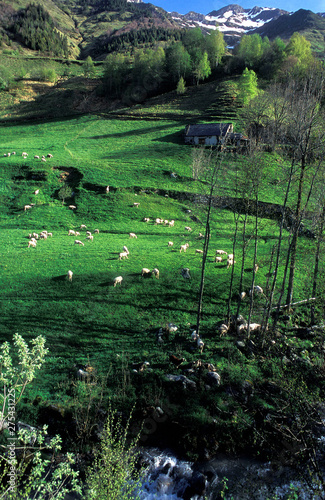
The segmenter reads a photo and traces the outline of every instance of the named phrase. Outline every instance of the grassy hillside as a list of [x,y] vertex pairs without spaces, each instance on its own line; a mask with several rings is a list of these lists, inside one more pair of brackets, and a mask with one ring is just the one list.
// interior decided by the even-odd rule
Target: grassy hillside
[[[13,92],[2,92],[0,160],[0,220],[2,247],[0,292],[2,308],[0,342],[10,341],[16,331],[28,341],[38,335],[45,335],[50,352],[41,374],[33,383],[19,409],[19,419],[37,425],[49,423],[51,433],[61,432],[66,448],[87,453],[97,440],[92,423],[101,424],[109,396],[114,406],[127,413],[135,403],[135,416],[141,424],[153,407],[172,408],[165,425],[148,434],[147,444],[173,447],[190,458],[203,458],[205,450],[214,454],[217,449],[228,452],[248,451],[269,458],[276,455],[282,443],[276,420],[283,414],[283,393],[295,406],[298,385],[302,400],[322,398],[324,394],[322,318],[324,314],[321,283],[316,310],[319,329],[306,334],[310,311],[309,304],[293,308],[289,319],[281,319],[277,331],[265,337],[253,332],[249,340],[234,328],[221,337],[218,328],[225,319],[231,294],[230,314],[236,313],[244,246],[246,257],[243,273],[243,290],[248,292],[253,283],[255,217],[248,215],[244,237],[244,215],[225,208],[212,208],[210,225],[211,240],[206,265],[201,335],[205,345],[202,353],[198,350],[190,335],[196,324],[202,257],[196,250],[202,250],[207,207],[202,199],[209,187],[204,181],[193,180],[193,148],[184,144],[183,131],[188,122],[232,121],[236,131],[240,131],[236,103],[228,99],[221,83],[213,82],[190,88],[181,96],[171,92],[132,106],[104,98],[96,92],[97,81],[81,77],[81,67],[76,61],[67,66],[74,78],[63,78],[65,64],[52,60],[53,66],[62,79],[55,85],[25,79],[25,85]],[[255,283],[263,288],[264,294],[254,298],[251,321],[262,323],[270,289],[279,225],[266,210],[258,220],[257,257],[258,270]],[[223,198],[251,196],[249,188],[243,193],[251,163],[250,157],[230,151],[214,156],[220,167],[214,195]],[[281,203],[284,197],[287,162],[278,155],[264,152],[259,159],[260,183],[259,196],[260,202]],[[294,301],[309,298],[314,260],[315,240],[301,235],[299,239]],[[168,382],[165,375],[184,373],[169,361],[170,354],[186,358],[184,365],[194,371],[184,372],[197,386],[193,392]],[[284,232],[275,300],[279,297],[290,233],[287,227]],[[215,263],[217,248],[233,254],[237,219],[236,265],[227,269],[227,260]],[[221,376],[221,385],[206,389],[208,366],[212,364]],[[89,384],[77,379],[77,367],[91,365],[94,375]],[[35,71],[35,67],[11,54],[13,70]],[[46,239],[39,239],[35,248],[28,248],[29,235],[44,230],[53,234]],[[141,276],[141,268],[159,268],[159,278]],[[247,319],[250,305],[247,295],[239,312]],[[135,363],[149,362],[147,371],[135,371]],[[130,252],[127,259],[118,260],[124,244]],[[173,226],[154,223],[156,218],[175,221]],[[178,330],[169,334],[166,328],[169,323],[177,324]],[[84,223],[94,235],[94,241],[87,240]],[[122,285],[112,286],[115,276],[123,276]],[[191,279],[184,279],[181,270],[189,267]],[[289,205],[294,206],[296,193],[293,188]],[[186,253],[179,251],[183,243],[190,243]],[[67,280],[67,270],[73,271],[72,283]],[[67,235],[70,229],[80,232],[76,237]],[[84,246],[74,244],[75,239],[82,240]],[[160,328],[163,342],[158,342]],[[229,293],[233,270],[233,286]],[[129,238],[132,231],[138,238]]]

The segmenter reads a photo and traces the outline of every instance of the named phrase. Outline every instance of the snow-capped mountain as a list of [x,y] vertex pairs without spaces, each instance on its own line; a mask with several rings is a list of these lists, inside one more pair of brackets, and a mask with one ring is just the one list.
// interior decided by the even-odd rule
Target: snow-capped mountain
[[288,14],[290,12],[276,8],[256,7],[249,9],[245,9],[236,4],[232,4],[215,11],[215,10],[206,15],[193,12],[183,15],[173,12],[171,14],[174,19],[185,27],[192,27],[199,26],[203,29],[211,30],[217,27],[223,34],[228,45],[233,45],[243,35],[254,29],[262,27],[266,23],[275,20],[284,14]]

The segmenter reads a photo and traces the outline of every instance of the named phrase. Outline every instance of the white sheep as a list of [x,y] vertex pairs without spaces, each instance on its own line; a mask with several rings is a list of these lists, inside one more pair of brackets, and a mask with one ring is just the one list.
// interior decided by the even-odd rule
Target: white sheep
[[28,156],[27,152],[22,152],[22,156]]
[[168,242],[168,247],[172,247],[173,246],[173,242],[171,241]]
[[198,335],[196,341],[197,347],[201,354],[203,351],[204,345],[205,345],[201,338]]
[[107,194],[108,192],[109,194],[110,186],[109,185],[108,185],[105,190]]
[[197,331],[195,330],[193,330],[191,334],[191,338],[193,342],[196,342],[198,338]]
[[180,254],[182,251],[186,252],[186,251],[189,246],[189,244],[187,243],[185,244],[180,246]]
[[160,224],[164,221],[162,219],[158,218],[155,219],[155,224],[158,225],[156,224]]
[[68,208],[72,210],[76,209],[76,206],[72,205],[69,205]]
[[250,331],[255,331],[260,329],[261,328],[261,324],[255,323],[251,323],[249,326]]
[[94,234],[99,234],[99,229],[95,229],[94,232]]
[[221,263],[223,259],[221,258],[223,257],[217,256],[215,258],[215,262],[217,263]]
[[28,210],[32,208],[32,205],[28,205],[28,204],[24,206],[24,211]]
[[117,276],[119,277],[115,277],[113,281],[113,284],[114,288],[117,284],[121,284],[121,283],[123,279],[123,277],[121,276]]
[[89,234],[91,235],[87,235],[86,239],[91,240],[89,241],[93,241],[93,235]]
[[80,232],[79,231],[75,231],[75,236],[80,236]]
[[[253,289],[254,293],[259,294],[263,294],[263,290],[262,287],[261,287],[257,285],[255,285]],[[249,293],[250,297],[252,294],[252,290],[250,290]]]
[[149,222],[150,220],[150,218],[146,217],[144,217],[143,221],[145,222]]
[[158,279],[159,279],[159,270],[158,268],[154,268],[151,272],[154,277]]
[[216,250],[216,255],[223,255],[227,254],[227,252],[223,250]]
[[129,250],[128,250],[127,246],[124,245],[123,247],[123,251],[127,253],[128,254],[129,254]]
[[149,276],[151,272],[150,269],[146,268],[142,268],[141,275],[142,277]]
[[133,207],[138,208],[140,204],[139,202],[134,202],[133,205]]
[[91,235],[92,234],[88,229],[86,232],[87,235]]
[[38,195],[40,190],[38,189],[34,191],[34,195]]
[[75,240],[74,243],[74,244],[78,244],[79,245],[84,246],[84,243],[79,240]]
[[37,243],[36,240],[30,240],[28,244],[28,248],[31,246],[35,248],[36,248]]
[[186,225],[184,229],[189,232],[192,231],[191,227],[187,226]]
[[46,158],[44,156],[43,158],[42,156],[41,161],[46,162]]
[[137,239],[137,235],[136,234],[131,232],[130,234],[129,232],[129,237],[132,238],[133,238]]
[[80,229],[87,229],[87,226],[85,224],[81,224]]
[[234,258],[234,254],[228,254],[228,259],[233,260]]
[[68,231],[68,235],[76,235],[76,232],[73,230],[71,229]]
[[53,237],[53,233],[51,232],[49,232],[48,231],[47,236],[52,237]]
[[40,235],[40,239],[47,239],[48,236],[47,233],[42,232]]
[[203,250],[197,249],[196,248],[195,254],[203,254]]
[[168,225],[170,226],[168,227],[173,227],[175,222],[176,221],[173,220],[169,221]]
[[34,232],[33,232],[32,236],[37,239],[39,238],[39,237],[38,233]]
[[49,158],[53,158],[53,155],[51,154],[47,154],[48,159]]
[[126,252],[123,252],[119,253],[119,255],[118,260],[127,259],[128,259],[128,253]]
[[232,259],[229,259],[228,257],[227,262],[227,269],[236,263],[237,262]]
[[72,279],[73,273],[70,269],[67,274],[67,277],[68,281],[72,282]]

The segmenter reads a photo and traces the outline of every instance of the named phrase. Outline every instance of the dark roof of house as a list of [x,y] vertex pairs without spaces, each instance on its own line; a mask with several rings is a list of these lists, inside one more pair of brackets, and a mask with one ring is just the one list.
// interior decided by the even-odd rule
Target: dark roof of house
[[232,123],[212,123],[208,124],[188,125],[185,128],[185,136],[215,136],[226,135],[232,128]]

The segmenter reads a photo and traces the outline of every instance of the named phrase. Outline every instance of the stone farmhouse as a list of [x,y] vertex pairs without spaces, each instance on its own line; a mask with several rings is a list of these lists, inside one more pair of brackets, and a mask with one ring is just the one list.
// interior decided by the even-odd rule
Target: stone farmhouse
[[242,148],[248,145],[248,138],[242,134],[233,132],[233,123],[210,123],[206,124],[200,124],[186,125],[184,135],[185,144],[195,145],[214,146],[229,145]]

